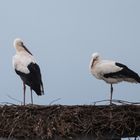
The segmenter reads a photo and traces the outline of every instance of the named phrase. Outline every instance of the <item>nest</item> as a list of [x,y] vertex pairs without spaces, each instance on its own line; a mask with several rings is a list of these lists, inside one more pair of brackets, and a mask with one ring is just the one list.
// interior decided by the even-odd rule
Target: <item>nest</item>
[[128,105],[106,106],[85,105],[81,106],[67,106],[57,105],[47,106],[31,105],[23,106],[13,105],[7,106],[9,105],[0,106],[0,136],[10,138],[31,138],[48,139],[52,139],[56,137],[70,138],[79,136],[80,135],[88,136],[91,135],[95,137],[110,136],[112,137],[117,136],[117,137],[134,136],[140,135],[140,105]]

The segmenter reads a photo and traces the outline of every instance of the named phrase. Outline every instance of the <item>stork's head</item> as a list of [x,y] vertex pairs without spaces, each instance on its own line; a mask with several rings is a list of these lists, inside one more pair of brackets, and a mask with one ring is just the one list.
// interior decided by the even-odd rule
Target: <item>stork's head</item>
[[31,56],[32,54],[25,46],[23,42],[20,38],[16,38],[13,43],[13,44],[15,48],[17,53],[20,52],[25,52],[30,54]]
[[14,47],[21,46],[23,46],[23,41],[19,38],[17,38],[14,40],[14,44],[13,42]]
[[100,56],[99,53],[95,52],[97,53],[93,53],[92,56],[92,58],[94,61],[99,59]]
[[100,58],[100,57],[99,53],[95,52],[97,53],[93,53],[91,57],[92,57],[90,63],[90,68],[92,68]]

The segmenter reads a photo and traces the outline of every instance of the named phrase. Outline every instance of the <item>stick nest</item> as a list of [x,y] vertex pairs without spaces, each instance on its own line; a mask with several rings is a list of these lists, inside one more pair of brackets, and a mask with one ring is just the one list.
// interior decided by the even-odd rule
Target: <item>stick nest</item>
[[10,138],[33,138],[48,139],[52,139],[58,136],[59,137],[70,138],[75,137],[79,135],[91,135],[97,137],[101,137],[106,135],[123,137],[127,136],[135,136],[140,135],[140,105],[128,105],[106,106],[85,105],[81,106],[65,106],[59,105],[47,106],[31,105],[23,106],[13,105],[7,106],[9,105],[0,106],[0,136]]

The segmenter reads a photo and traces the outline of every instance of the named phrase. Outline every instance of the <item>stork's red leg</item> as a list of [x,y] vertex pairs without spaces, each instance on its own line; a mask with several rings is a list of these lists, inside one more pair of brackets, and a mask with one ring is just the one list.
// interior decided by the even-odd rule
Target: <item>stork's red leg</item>
[[110,105],[112,105],[112,101],[113,91],[113,85],[111,83],[111,87],[110,100]]
[[32,92],[32,88],[30,86],[31,96],[31,103],[33,106],[33,97]]
[[23,83],[23,102],[25,106],[25,98],[26,86],[24,82]]

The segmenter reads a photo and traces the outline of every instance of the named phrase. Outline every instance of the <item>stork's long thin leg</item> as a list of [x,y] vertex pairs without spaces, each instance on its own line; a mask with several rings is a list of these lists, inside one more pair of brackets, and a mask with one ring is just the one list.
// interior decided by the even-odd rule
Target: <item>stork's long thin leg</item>
[[25,98],[26,86],[24,82],[23,83],[23,102],[25,106]]
[[112,100],[113,92],[113,85],[111,83],[111,88],[110,101],[110,106],[112,104]]
[[31,103],[33,106],[33,99],[32,90],[30,86],[31,96]]

